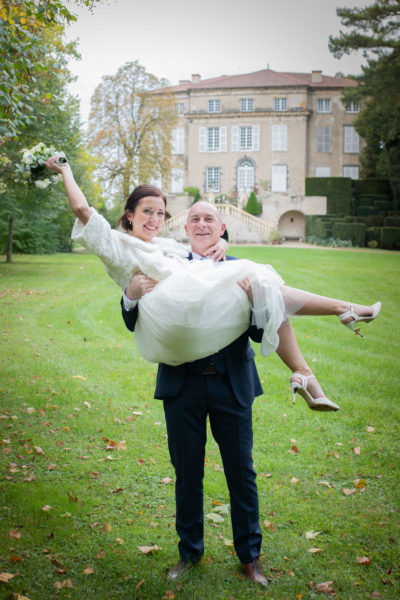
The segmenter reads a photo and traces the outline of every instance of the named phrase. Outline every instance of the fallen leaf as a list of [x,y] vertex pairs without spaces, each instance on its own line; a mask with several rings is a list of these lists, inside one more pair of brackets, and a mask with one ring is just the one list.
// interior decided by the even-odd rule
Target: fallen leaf
[[111,493],[119,493],[124,491],[123,488],[122,488],[118,486],[115,489],[111,490]]
[[373,433],[374,431],[375,433],[375,428],[370,426],[367,426],[367,432]]
[[355,447],[354,449],[353,447],[353,451],[356,455],[360,455],[361,453],[361,448],[359,447]]
[[175,596],[173,590],[167,590],[163,597],[162,596],[162,600],[174,600],[175,598]]
[[318,485],[323,485],[329,488],[331,488],[332,487],[330,483],[326,481],[320,481],[316,483],[320,484]]
[[216,462],[214,464],[214,470],[217,471],[223,471],[223,468],[218,464],[220,463]]
[[11,529],[10,528],[9,533],[10,538],[20,539],[21,537],[21,533],[17,531]]
[[136,416],[139,416],[143,414],[141,411],[132,411],[132,414]]
[[119,545],[123,545],[124,544],[124,540],[122,538],[118,537],[119,538],[116,538]]
[[91,404],[87,401],[84,401],[84,405],[89,409],[91,408]]
[[172,478],[166,477],[162,479],[161,482],[161,483],[168,484],[172,482]]
[[213,523],[217,523],[222,522],[224,521],[223,517],[220,514],[213,512],[205,515],[207,519],[211,520]]
[[31,407],[27,408],[27,413],[29,414],[33,414],[35,412],[35,408],[34,407]]
[[105,533],[110,533],[112,530],[112,526],[111,524],[107,522],[102,527],[102,532]]
[[100,475],[100,472],[96,472],[92,471],[91,474],[92,478],[97,479],[99,479]]
[[32,472],[24,478],[24,481],[27,482],[31,482],[35,480],[35,476],[34,472]]
[[295,477],[292,477],[290,481],[291,484],[297,484],[299,481],[299,479]]
[[42,448],[38,446],[34,446],[35,452],[38,454],[45,456],[45,454]]
[[82,376],[78,375],[72,376],[73,379],[77,379],[81,380],[86,381],[86,378]]
[[145,554],[148,554],[154,551],[162,550],[162,548],[156,545],[152,546],[137,546],[137,547],[140,551],[141,552]]
[[318,593],[322,593],[329,594],[335,593],[334,589],[330,585],[334,582],[332,581],[328,581],[316,585],[314,590]]
[[317,531],[309,530],[311,531],[307,531],[305,535],[306,537],[306,539],[313,539],[322,533],[321,531]]
[[42,510],[46,512],[50,511],[51,510],[51,506],[47,505],[46,505],[42,507]]
[[292,446],[292,448],[288,451],[293,454],[297,454],[299,451],[297,447],[298,446]]
[[340,458],[340,456],[337,451],[333,451],[334,458],[335,457],[338,461]]
[[0,582],[8,583],[8,582],[16,576],[16,574],[6,573],[8,572],[2,572],[4,573],[0,573]]
[[357,563],[360,565],[367,565],[371,564],[371,558],[369,557],[363,556],[365,557],[357,557]]
[[106,557],[106,553],[102,548],[97,554],[95,558],[98,559],[102,559]]
[[225,538],[224,539],[224,544],[229,547],[233,547],[234,545],[233,540],[232,540]]
[[141,458],[139,458],[139,461],[138,459],[137,464],[144,464],[146,463],[145,459]]
[[83,574],[88,575],[88,574],[92,574],[94,573],[94,569],[91,567],[87,567],[83,570]]
[[366,483],[365,479],[361,478],[362,479],[357,479],[353,481],[353,484],[355,488],[359,488],[364,489],[366,485]]
[[307,552],[312,553],[317,553],[323,551],[323,549],[321,548],[314,547],[309,549],[308,548]]
[[270,473],[263,473],[259,476],[262,477],[271,478],[272,476],[272,474]]
[[57,465],[52,463],[47,466],[47,470],[49,470],[50,471],[55,469]]
[[271,522],[268,520],[264,520],[263,524],[265,529],[269,529],[273,531],[277,530],[276,529],[275,524]]
[[65,587],[68,588],[72,588],[73,586],[72,582],[70,578],[67,579],[61,582],[56,581],[53,586],[57,589],[61,589]]
[[343,493],[347,496],[354,494],[356,491],[356,490],[354,487],[353,489],[343,488]]

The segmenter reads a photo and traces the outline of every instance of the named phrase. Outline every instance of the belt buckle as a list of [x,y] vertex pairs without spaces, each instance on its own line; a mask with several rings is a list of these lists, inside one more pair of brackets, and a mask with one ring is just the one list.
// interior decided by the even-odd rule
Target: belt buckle
[[214,364],[211,363],[204,371],[203,374],[206,375],[213,375],[217,374],[217,370]]

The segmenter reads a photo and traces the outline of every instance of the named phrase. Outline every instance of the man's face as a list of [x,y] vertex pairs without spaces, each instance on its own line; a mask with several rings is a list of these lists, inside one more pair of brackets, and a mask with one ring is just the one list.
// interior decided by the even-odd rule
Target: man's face
[[217,209],[211,203],[199,201],[191,209],[188,216],[188,220],[185,228],[192,250],[199,255],[205,255],[207,250],[212,246],[216,244],[225,230],[225,224],[222,223]]

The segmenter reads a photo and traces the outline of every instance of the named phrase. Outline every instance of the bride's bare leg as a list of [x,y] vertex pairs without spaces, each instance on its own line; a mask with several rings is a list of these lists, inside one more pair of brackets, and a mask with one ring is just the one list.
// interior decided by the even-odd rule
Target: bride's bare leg
[[[306,376],[313,374],[304,357],[299,347],[292,324],[291,324],[290,320],[286,320],[280,327],[278,331],[280,342],[276,352],[281,360],[286,364],[293,373],[300,373]],[[311,378],[308,382],[307,388],[313,398],[317,398],[324,397],[325,395],[316,378]],[[293,380],[302,383],[299,378]]]
[[[281,290],[285,305],[289,314],[322,316],[325,315],[334,315],[338,316],[350,310],[350,304],[344,301],[322,296],[304,291],[299,289],[286,286],[282,286]],[[353,310],[360,316],[367,316],[372,315],[373,311],[371,306],[356,304],[352,304]],[[342,322],[346,323],[346,319]]]
[[305,360],[298,345],[292,325],[290,321],[286,320],[280,327],[278,331],[280,342],[276,352],[283,362],[291,369],[293,373],[290,379],[290,383],[294,396],[297,391],[304,398],[309,408],[319,411],[334,411],[339,410],[339,406],[329,400],[325,395],[318,381],[313,374]]

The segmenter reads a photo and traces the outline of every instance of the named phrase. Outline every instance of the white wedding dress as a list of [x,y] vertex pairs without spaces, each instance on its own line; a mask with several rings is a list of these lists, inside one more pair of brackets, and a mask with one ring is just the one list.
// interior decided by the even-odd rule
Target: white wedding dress
[[188,260],[188,251],[173,239],[155,238],[150,244],[123,232],[111,228],[108,222],[92,208],[92,214],[86,226],[76,219],[71,237],[96,254],[103,262],[108,273],[121,288],[125,289],[135,273],[140,271],[159,282],[151,292],[144,295],[139,301],[138,319],[135,326],[135,338],[137,349],[144,358],[151,362],[160,362],[174,366],[209,356],[227,346],[249,328],[251,306],[246,293],[236,284],[247,276],[252,286],[254,302],[252,313],[252,322],[264,330],[260,352],[265,356],[276,350],[279,342],[278,329],[287,316],[287,312],[281,291],[284,281],[271,266],[258,264],[244,259],[232,260],[215,263],[211,260]]

